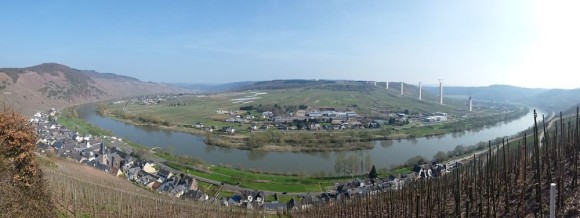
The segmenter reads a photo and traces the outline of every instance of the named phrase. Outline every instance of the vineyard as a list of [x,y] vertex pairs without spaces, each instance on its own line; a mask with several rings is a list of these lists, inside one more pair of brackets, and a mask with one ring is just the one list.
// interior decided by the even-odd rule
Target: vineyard
[[259,210],[247,210],[235,207],[226,207],[212,204],[174,198],[135,185],[126,180],[89,167],[61,160],[56,160],[56,166],[43,168],[45,176],[50,188],[52,197],[60,217],[254,217],[273,216],[273,214],[266,214]]
[[491,217],[547,217],[549,208],[549,191],[550,183],[557,183],[556,217],[580,217],[580,198],[578,190],[578,157],[580,146],[578,109],[575,118],[563,119],[561,115],[552,128],[535,124],[532,135],[525,135],[519,140],[511,142],[505,141],[499,145],[489,145],[486,152],[478,156],[468,163],[446,175],[435,179],[414,181],[406,184],[399,190],[393,190],[380,194],[354,198],[344,201],[293,209],[293,215],[300,217]]
[[[472,160],[455,170],[439,178],[408,182],[400,189],[362,197],[352,197],[346,200],[329,202],[316,205],[299,205],[295,208],[290,208],[291,216],[296,217],[490,217],[546,217],[549,209],[549,188],[551,183],[557,184],[556,217],[580,217],[580,200],[578,180],[578,155],[580,151],[580,119],[578,109],[575,117],[563,118],[547,123],[536,120],[532,131],[524,131],[521,138],[493,145],[489,143],[487,151],[473,156]],[[60,160],[54,167],[45,167],[44,172],[52,193],[53,200],[61,216],[74,217],[247,217],[282,216],[282,212],[275,214],[268,214],[261,210],[248,210],[236,207],[225,207],[214,204],[197,202],[169,197],[132,184],[128,181],[85,166]]]

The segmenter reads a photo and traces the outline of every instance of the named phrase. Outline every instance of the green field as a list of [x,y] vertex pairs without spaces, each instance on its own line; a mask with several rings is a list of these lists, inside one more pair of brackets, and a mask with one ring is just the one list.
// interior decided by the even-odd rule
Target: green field
[[[418,88],[406,84],[405,95],[401,96],[399,91],[387,90],[379,86],[373,86],[357,83],[352,84],[345,82],[341,84],[297,88],[236,92],[206,95],[184,95],[169,97],[165,103],[144,105],[140,104],[110,104],[104,107],[104,113],[114,118],[136,124],[154,125],[164,128],[205,136],[208,144],[232,148],[269,151],[305,151],[303,152],[370,149],[369,141],[430,136],[478,128],[521,116],[527,111],[521,110],[516,113],[508,113],[490,110],[480,110],[470,113],[461,99],[445,99],[445,105],[439,105],[436,96],[423,92],[423,100],[418,100]],[[363,117],[366,122],[375,119],[389,120],[389,113],[402,112],[416,114],[438,112],[445,112],[450,115],[448,121],[434,124],[426,124],[415,121],[402,126],[382,125],[380,129],[365,130],[351,129],[343,131],[283,131],[273,130],[250,132],[249,127],[253,124],[260,125],[267,120],[258,118],[246,123],[228,123],[224,121],[233,115],[218,113],[218,111],[225,111],[243,116],[248,115],[259,115],[258,110],[239,110],[243,105],[266,111],[273,111],[280,116],[290,117],[299,111],[298,107],[314,110],[323,107],[332,107],[339,111],[354,111]],[[223,134],[210,133],[192,127],[198,122],[218,129],[229,126],[236,130],[235,136]]]
[[326,191],[328,187],[333,186],[336,181],[344,180],[344,178],[338,179],[333,177],[323,178],[314,178],[306,176],[295,176],[279,175],[263,173],[258,173],[241,170],[219,166],[209,166],[209,172],[203,172],[192,167],[181,165],[176,163],[166,162],[165,164],[171,167],[192,175],[233,185],[238,185],[245,188],[278,192],[286,192],[290,193],[295,192],[319,192]]
[[111,135],[111,131],[101,129],[90,124],[85,122],[81,119],[73,116],[69,114],[63,114],[63,116],[60,116],[57,121],[60,124],[64,126],[68,129],[73,131],[78,132],[81,134],[89,134],[97,136],[102,136]]
[[[252,103],[242,104],[233,103],[232,99],[241,98],[252,95],[250,92],[232,93],[198,96],[181,96],[177,99],[173,99],[163,104],[151,105],[128,104],[127,111],[132,114],[139,116],[151,116],[176,125],[191,125],[199,121],[207,126],[220,126],[233,125],[223,122],[229,115],[219,115],[216,111],[221,110],[232,111],[239,110],[240,106],[249,105],[306,105],[310,108],[323,107],[333,107],[339,110],[346,110],[348,105],[357,105],[357,108],[349,108],[360,114],[369,117],[380,117],[385,115],[381,111],[393,112],[407,110],[414,112],[434,112],[438,111],[456,114],[463,114],[467,113],[461,101],[451,101],[445,105],[436,104],[434,97],[423,93],[424,100],[419,100],[414,96],[406,96],[402,97],[397,93],[378,88],[370,91],[341,91],[313,88],[299,88],[295,89],[273,90],[263,91],[268,94],[259,95],[260,99],[255,99]],[[118,111],[122,110],[123,105],[109,105],[109,111]],[[186,106],[171,107],[169,104],[182,101]],[[246,127],[250,125],[233,124],[239,127]]]

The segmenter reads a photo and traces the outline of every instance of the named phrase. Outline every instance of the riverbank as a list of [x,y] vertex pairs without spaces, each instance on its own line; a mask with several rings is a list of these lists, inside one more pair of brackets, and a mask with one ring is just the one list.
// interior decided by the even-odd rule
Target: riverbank
[[508,122],[520,118],[529,112],[529,108],[521,106],[517,111],[509,113],[498,113],[482,116],[476,116],[452,122],[447,122],[425,125],[424,124],[399,127],[387,125],[377,129],[369,129],[325,130],[312,131],[302,130],[285,131],[275,130],[240,131],[242,133],[231,134],[211,132],[194,128],[190,125],[178,125],[155,118],[132,115],[127,112],[120,114],[111,112],[105,107],[99,106],[98,113],[109,118],[129,124],[139,126],[146,126],[165,130],[182,132],[204,137],[206,144],[235,149],[274,152],[320,152],[365,150],[374,148],[374,141],[412,139],[426,137],[435,137],[453,133],[459,133],[471,130],[475,131],[504,122]]
[[[278,192],[280,193],[285,192],[289,194],[320,193],[333,189],[334,184],[352,179],[352,176],[324,176],[328,174],[322,172],[314,174],[309,174],[305,172],[280,172],[274,173],[248,169],[236,168],[229,166],[221,166],[204,163],[203,161],[194,157],[183,155],[175,155],[166,150],[155,148],[151,148],[123,139],[123,150],[129,149],[133,150],[133,154],[144,160],[152,160],[158,163],[162,166],[170,168],[173,172],[186,173],[216,186],[226,184],[233,190],[260,190],[273,193]],[[89,124],[71,114],[71,109],[65,109],[59,117],[59,123],[74,131],[84,134],[91,134],[95,136],[111,136],[111,132]],[[393,173],[407,172],[409,169],[396,169]]]
[[[183,155],[188,153],[192,156],[198,156],[204,154],[202,157],[212,164],[201,163],[201,165],[195,164],[188,164],[187,167],[199,166],[194,170],[202,176],[222,176],[223,181],[216,181],[216,184],[224,183],[229,186],[250,189],[258,187],[265,190],[272,189],[272,187],[268,187],[268,182],[263,181],[275,181],[267,178],[258,177],[264,175],[274,175],[279,174],[288,178],[287,182],[285,182],[275,185],[279,187],[295,187],[292,189],[313,190],[321,190],[328,183],[324,180],[325,176],[321,174],[330,175],[335,171],[332,167],[327,167],[323,169],[317,169],[316,165],[324,164],[329,162],[336,167],[333,157],[333,152],[319,152],[319,154],[284,152],[269,152],[259,153],[246,152],[234,149],[226,149],[222,150],[213,146],[205,145],[199,150],[200,146],[191,146],[192,140],[198,140],[203,141],[203,138],[199,139],[199,137],[186,137],[188,145],[182,148],[177,144],[169,144],[170,140],[175,137],[182,137],[189,134],[177,133],[170,134],[170,132],[160,131],[159,134],[155,134],[156,138],[170,136],[163,141],[168,143],[159,144],[159,142],[146,144],[150,147],[175,148],[174,152],[168,153],[177,153]],[[162,155],[164,152],[156,152],[152,155],[145,146],[135,144],[130,145],[147,151],[151,157],[169,165],[174,164],[181,164],[185,163],[181,157],[170,155]],[[379,157],[373,155],[372,160],[379,168],[392,168],[393,164],[406,162],[407,158],[399,160],[395,163],[388,164],[380,163],[383,158],[392,159],[397,157],[391,157],[387,154],[384,154]],[[242,172],[254,172],[256,177],[247,175],[239,176],[241,172],[229,171],[228,176],[224,177],[220,171],[220,167],[235,169]],[[81,117],[86,117],[87,112],[91,111],[93,117],[103,121],[108,118],[99,117],[94,111],[94,106],[77,111]],[[304,155],[324,159],[326,163],[312,163],[306,166],[302,166],[305,161]],[[155,139],[151,139],[147,136],[155,132],[149,129],[137,138],[133,137],[133,140],[145,139],[148,141],[140,143],[147,143]],[[314,182],[318,184],[305,184],[288,182],[301,180],[310,178],[319,178],[323,179]],[[392,141],[377,142],[381,149],[392,148],[389,142],[396,144],[400,142]],[[106,124],[118,123],[116,127],[110,126],[110,128],[117,130],[115,134],[122,134],[118,130],[119,127],[125,127],[126,125],[116,121],[110,120]],[[277,166],[283,163],[287,165],[301,166],[290,169],[266,167],[261,166]],[[293,157],[293,162],[287,162],[279,158],[273,159],[269,157],[280,157],[281,155]],[[238,161],[247,158],[263,164],[257,165],[242,161]],[[215,156],[217,153],[221,158],[219,161],[208,159],[208,156]],[[358,151],[354,153],[349,152],[348,156],[358,156],[362,155]],[[412,149],[415,156],[421,153],[421,149]],[[132,131],[139,128],[130,127],[125,131]],[[385,175],[389,175],[387,170],[379,170]],[[394,175],[399,175],[398,171],[390,171]],[[257,179],[241,180],[238,178],[255,178]],[[91,121],[96,125],[100,126],[99,122]],[[433,142],[429,142],[429,147],[433,147]],[[426,141],[426,139],[416,139],[419,141]],[[239,187],[231,184],[237,184],[241,182]],[[424,156],[430,158],[433,154]],[[77,121],[84,122],[84,118]],[[452,138],[448,134],[445,138]],[[405,140],[409,143],[414,140]],[[406,156],[398,153],[397,156]],[[404,131],[402,128],[397,133]],[[184,152],[192,150],[196,152]],[[358,169],[361,167],[355,167],[352,169]],[[408,168],[400,171],[408,171]],[[430,139],[434,141],[439,139]],[[345,180],[349,177],[343,177]],[[341,181],[339,179],[333,181]],[[409,144],[404,147],[409,147]],[[360,158],[358,163],[361,163]],[[494,138],[490,136],[489,139]],[[181,150],[184,148],[188,150]],[[124,141],[130,142],[125,139]]]

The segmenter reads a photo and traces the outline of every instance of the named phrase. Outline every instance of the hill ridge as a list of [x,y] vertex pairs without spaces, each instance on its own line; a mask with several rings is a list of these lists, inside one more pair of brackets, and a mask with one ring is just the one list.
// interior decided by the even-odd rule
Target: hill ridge
[[42,63],[42,64],[21,68],[0,68],[0,90],[2,93],[0,100],[14,106],[15,109],[20,110],[26,114],[31,114],[39,110],[45,110],[52,107],[57,108],[62,108],[74,104],[78,104],[123,97],[142,95],[165,93],[183,92],[186,90],[168,85],[149,82],[144,82],[132,77],[108,73],[101,73],[94,70],[81,70],[57,63]]

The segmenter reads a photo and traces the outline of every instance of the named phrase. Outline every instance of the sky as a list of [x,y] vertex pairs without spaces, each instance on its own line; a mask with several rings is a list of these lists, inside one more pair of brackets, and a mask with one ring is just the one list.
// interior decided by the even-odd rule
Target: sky
[[222,1],[56,1],[41,1],[9,1],[1,3],[0,24],[0,67],[25,67],[50,62],[60,63],[77,69],[92,70],[132,76],[144,81],[190,83],[219,83],[281,79],[337,79],[383,81],[402,81],[409,83],[437,84],[440,78],[445,85],[466,86],[481,86],[500,84],[537,88],[580,88],[580,1],[489,0],[481,1],[349,1],[345,0],[289,1],[276,0]]

